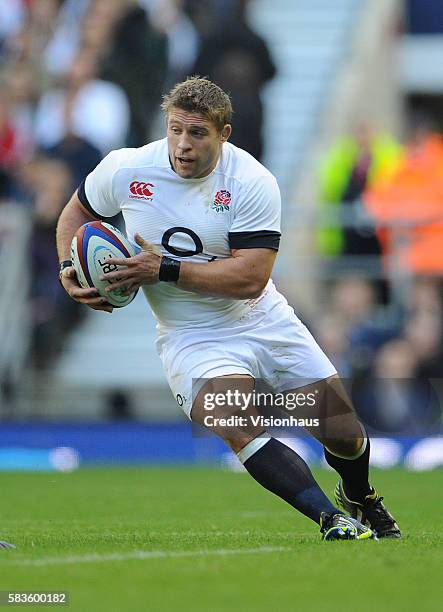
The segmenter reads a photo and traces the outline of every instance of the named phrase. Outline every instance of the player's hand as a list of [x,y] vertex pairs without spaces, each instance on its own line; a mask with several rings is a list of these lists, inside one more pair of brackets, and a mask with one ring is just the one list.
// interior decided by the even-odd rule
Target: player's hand
[[101,296],[95,288],[82,288],[78,283],[74,267],[67,267],[62,270],[60,281],[65,290],[72,299],[78,302],[86,305],[93,309],[113,313],[113,308],[105,298]]
[[105,288],[107,292],[113,291],[117,289],[122,289],[122,295],[128,295],[143,285],[148,284],[156,284],[159,280],[159,272],[162,255],[160,249],[151,243],[147,242],[138,234],[135,234],[135,240],[141,248],[141,252],[134,256],[129,258],[112,258],[112,263],[118,266],[125,266],[118,270],[102,275],[101,279],[109,281],[109,285]]

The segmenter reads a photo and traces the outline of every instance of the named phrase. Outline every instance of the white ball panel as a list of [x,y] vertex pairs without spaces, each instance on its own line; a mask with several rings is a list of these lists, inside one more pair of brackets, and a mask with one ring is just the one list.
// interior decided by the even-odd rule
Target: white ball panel
[[108,299],[111,304],[117,307],[122,307],[128,304],[134,297],[135,293],[128,296],[122,296],[119,290],[108,293],[104,289],[109,285],[109,282],[100,280],[100,275],[120,269],[125,269],[125,266],[117,266],[111,262],[113,258],[122,258],[124,255],[121,250],[111,243],[99,236],[93,235],[88,242],[87,253],[87,265],[94,285],[100,294]]

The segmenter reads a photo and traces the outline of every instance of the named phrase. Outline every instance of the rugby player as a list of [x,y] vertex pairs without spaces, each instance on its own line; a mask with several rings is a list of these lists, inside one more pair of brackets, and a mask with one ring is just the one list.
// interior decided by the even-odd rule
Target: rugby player
[[[205,78],[192,77],[175,86],[163,101],[168,137],[136,149],[113,150],[82,183],[60,215],[57,232],[61,284],[72,298],[96,310],[112,312],[112,306],[93,289],[80,288],[70,261],[70,243],[78,227],[91,220],[106,220],[122,211],[129,240],[140,249],[134,257],[113,262],[127,267],[104,275],[111,290],[120,289],[128,293],[141,286],[157,321],[157,347],[169,384],[177,402],[195,423],[206,425],[206,393],[252,392],[256,379],[262,379],[277,392],[315,391],[316,405],[302,408],[296,414],[318,419],[321,427],[306,427],[324,446],[326,461],[341,475],[336,490],[336,508],[321,490],[302,457],[247,418],[259,413],[256,406],[236,406],[233,413],[246,415],[247,425],[239,427],[214,426],[210,429],[225,440],[255,480],[321,526],[322,538],[362,540],[374,537],[401,537],[397,525],[368,479],[370,443],[334,367],[270,279],[280,240],[280,193],[275,177],[248,153],[230,144],[232,106],[228,94]],[[211,408],[212,417],[227,417],[226,406]]]

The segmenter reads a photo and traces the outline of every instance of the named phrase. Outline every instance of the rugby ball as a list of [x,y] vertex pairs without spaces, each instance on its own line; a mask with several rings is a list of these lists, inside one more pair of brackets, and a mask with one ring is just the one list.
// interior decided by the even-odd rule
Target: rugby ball
[[137,290],[129,295],[122,295],[120,289],[108,293],[104,290],[110,282],[101,280],[100,275],[124,268],[111,263],[113,258],[131,257],[136,254],[135,250],[124,235],[116,228],[107,223],[99,221],[94,221],[82,225],[77,231],[71,243],[71,259],[80,285],[84,288],[96,288],[100,295],[106,298],[111,305],[118,308],[123,307],[130,303],[135,297]]

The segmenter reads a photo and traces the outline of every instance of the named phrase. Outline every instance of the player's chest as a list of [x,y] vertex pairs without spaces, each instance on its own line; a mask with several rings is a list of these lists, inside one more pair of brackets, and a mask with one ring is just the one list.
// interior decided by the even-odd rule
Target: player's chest
[[148,240],[165,248],[175,254],[187,253],[195,255],[196,251],[209,257],[229,254],[228,232],[231,225],[233,200],[233,185],[216,176],[201,183],[188,183],[169,181],[148,173],[135,176],[131,176],[125,190],[120,189],[119,195],[121,208],[124,215],[128,234],[137,230]]

